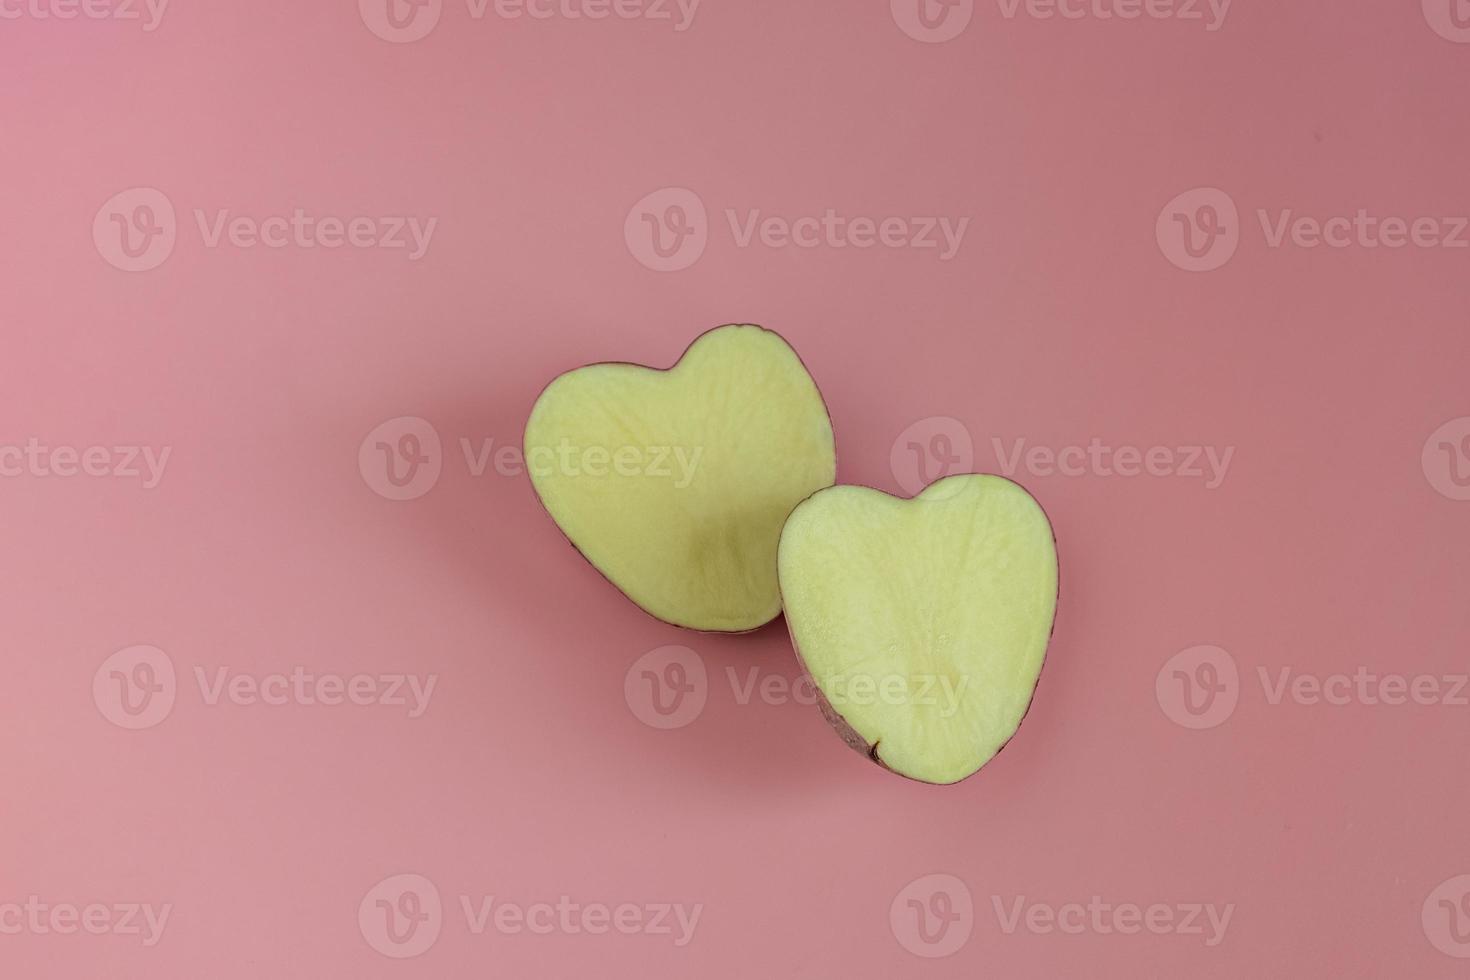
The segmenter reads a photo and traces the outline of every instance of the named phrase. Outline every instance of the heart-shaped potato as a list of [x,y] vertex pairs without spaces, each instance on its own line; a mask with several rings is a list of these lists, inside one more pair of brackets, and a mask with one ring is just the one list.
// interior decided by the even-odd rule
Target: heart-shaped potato
[[779,546],[779,576],[792,642],[819,693],[824,715],[850,745],[892,771],[928,783],[953,783],[971,775],[992,758],[1016,732],[1033,696],[1052,629],[1057,597],[1057,561],[1053,532],[1045,513],[1023,487],[999,476],[968,474],[940,480],[909,501],[864,487],[840,486],[820,491],[797,507],[786,522]]
[[619,363],[593,364],[556,377],[540,395],[528,419],[524,442],[526,464],[538,497],[565,535],[603,575],[649,614],[674,625],[712,632],[747,632],[776,618],[781,606],[776,574],[776,551],[783,522],[797,503],[835,480],[835,447],[829,416],[819,391],[794,351],[779,335],[757,326],[729,325],[702,334],[670,370]]

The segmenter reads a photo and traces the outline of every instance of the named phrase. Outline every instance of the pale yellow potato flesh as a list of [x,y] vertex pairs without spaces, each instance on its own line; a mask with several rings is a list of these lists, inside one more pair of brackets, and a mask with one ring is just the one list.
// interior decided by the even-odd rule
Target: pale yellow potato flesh
[[742,632],[767,624],[781,612],[775,554],[783,522],[797,503],[835,480],[835,448],[830,420],[819,391],[792,348],[778,334],[756,326],[730,325],[700,335],[674,367],[665,371],[629,364],[595,364],[558,376],[543,392],[532,410],[525,432],[525,459],[535,490],[552,518],[583,555],[628,597],[653,616],[676,625],[710,632]]
[[1032,700],[1052,628],[1057,594],[1057,560],[1052,528],[1042,509],[1022,487],[1002,477],[970,474],[941,479],[910,501],[864,487],[838,486],[818,493],[795,509],[782,532],[778,571],[790,633],[805,666],[828,703],[823,712],[850,744],[895,772],[924,782],[948,784],[973,774],[999,751],[1016,731]]

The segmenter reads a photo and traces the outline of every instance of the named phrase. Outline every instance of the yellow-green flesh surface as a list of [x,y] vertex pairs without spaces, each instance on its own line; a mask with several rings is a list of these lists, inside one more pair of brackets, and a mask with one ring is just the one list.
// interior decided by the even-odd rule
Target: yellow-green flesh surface
[[701,335],[672,369],[661,371],[631,364],[594,364],[557,377],[533,407],[525,433],[526,464],[537,494],[556,523],[588,560],[640,607],[661,620],[698,630],[740,632],[774,620],[781,607],[776,575],[776,550],[782,525],[795,505],[836,478],[832,426],[819,392],[796,354],[779,335],[755,326],[725,326]]
[[948,477],[909,501],[864,487],[838,486],[816,494],[792,512],[779,546],[779,575],[790,632],[809,673],[839,719],[835,722],[849,742],[897,773],[931,783],[956,783],[984,765],[1014,735],[1032,699],[1052,628],[1057,594],[1057,562],[1052,528],[1042,509],[1022,487],[1002,477],[972,474]]

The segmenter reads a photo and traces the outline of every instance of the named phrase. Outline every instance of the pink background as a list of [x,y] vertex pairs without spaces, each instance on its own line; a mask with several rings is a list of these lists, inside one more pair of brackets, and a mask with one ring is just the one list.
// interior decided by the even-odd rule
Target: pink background
[[[886,0],[705,0],[686,32],[665,21],[473,18],[455,1],[423,40],[395,44],[374,35],[353,2],[174,3],[155,31],[119,20],[0,19],[2,446],[171,446],[162,482],[24,470],[0,479],[5,683],[0,688],[0,902],[172,904],[156,946],[127,935],[0,934],[0,973],[8,977],[1029,977],[1461,976],[1430,893],[1469,869],[1466,706],[1269,703],[1256,672],[1448,674],[1465,671],[1470,508],[1420,456],[1432,431],[1470,413],[1470,250],[1270,247],[1255,214],[1464,216],[1470,47],[1436,34],[1419,2],[1236,2],[1218,32],[1181,19],[1044,20],[982,2],[952,41],[922,44],[901,30]],[[516,446],[533,397],[556,372],[604,358],[668,365],[700,330],[737,320],[784,332],[822,385],[837,429],[841,480],[900,490],[890,458],[905,428],[951,416],[973,437],[975,469],[997,471],[993,444],[1235,447],[1220,487],[1182,476],[1020,475],[1054,517],[1063,588],[1055,637],[1031,716],[1009,748],[970,782],[940,790],[887,775],[845,748],[807,704],[738,702],[725,671],[796,677],[783,624],[733,639],[688,634],[646,618],[567,548],[521,476],[471,475],[459,439]],[[315,215],[438,218],[429,251],[206,247],[192,213],[287,214],[297,206]],[[738,247],[726,211],[971,218],[961,250]],[[694,940],[678,949],[667,935],[472,934],[458,896],[515,902],[702,903]],[[429,707],[207,704],[194,669],[263,676],[300,667],[317,674],[437,674]],[[992,904],[1088,902],[1235,905],[1224,942],[1207,949],[1201,936],[1003,932]],[[444,900],[441,935],[416,959],[382,956],[358,926],[358,904],[385,877],[423,874]],[[1197,187],[1223,189],[1240,211],[1235,255],[1211,273],[1176,269],[1154,231],[1166,202]],[[177,671],[177,703],[156,726],[130,731],[109,722],[92,682],[109,655],[141,643],[162,649]],[[707,249],[688,269],[652,272],[623,233],[634,202],[666,186],[691,189],[708,210]],[[178,211],[174,252],[149,272],[121,272],[91,233],[105,202],[132,187],[158,188]],[[645,726],[623,694],[631,664],[670,643],[690,647],[709,671],[705,710],[673,731]],[[1202,644],[1222,647],[1239,667],[1239,705],[1223,723],[1196,731],[1174,722],[1155,685],[1169,658]],[[415,500],[385,500],[357,458],[367,433],[401,415],[424,418],[442,440],[439,481]],[[974,900],[973,935],[951,956],[910,953],[889,910],[909,882],[936,873],[962,880]]]

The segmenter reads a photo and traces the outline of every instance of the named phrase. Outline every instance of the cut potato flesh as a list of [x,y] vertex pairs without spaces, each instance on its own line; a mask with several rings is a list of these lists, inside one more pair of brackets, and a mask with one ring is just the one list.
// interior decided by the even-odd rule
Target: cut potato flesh
[[817,388],[796,354],[779,335],[756,326],[725,326],[700,336],[674,367],[664,371],[631,364],[596,364],[561,375],[546,388],[531,411],[525,434],[525,460],[538,496],[561,530],[595,567],[644,610],[666,622],[699,630],[733,632],[751,630],[775,618],[781,610],[775,559],[782,524],[798,502],[835,479],[835,448],[829,416]]
[[794,510],[779,541],[779,574],[789,628],[800,657],[826,702],[823,712],[848,742],[894,772],[930,783],[953,783],[973,774],[1013,736],[1030,704],[1052,628],[1057,594],[1057,562],[1052,528],[1042,509],[1022,487],[1001,477],[971,474],[944,478],[909,501],[863,487],[839,486],[817,493]]

